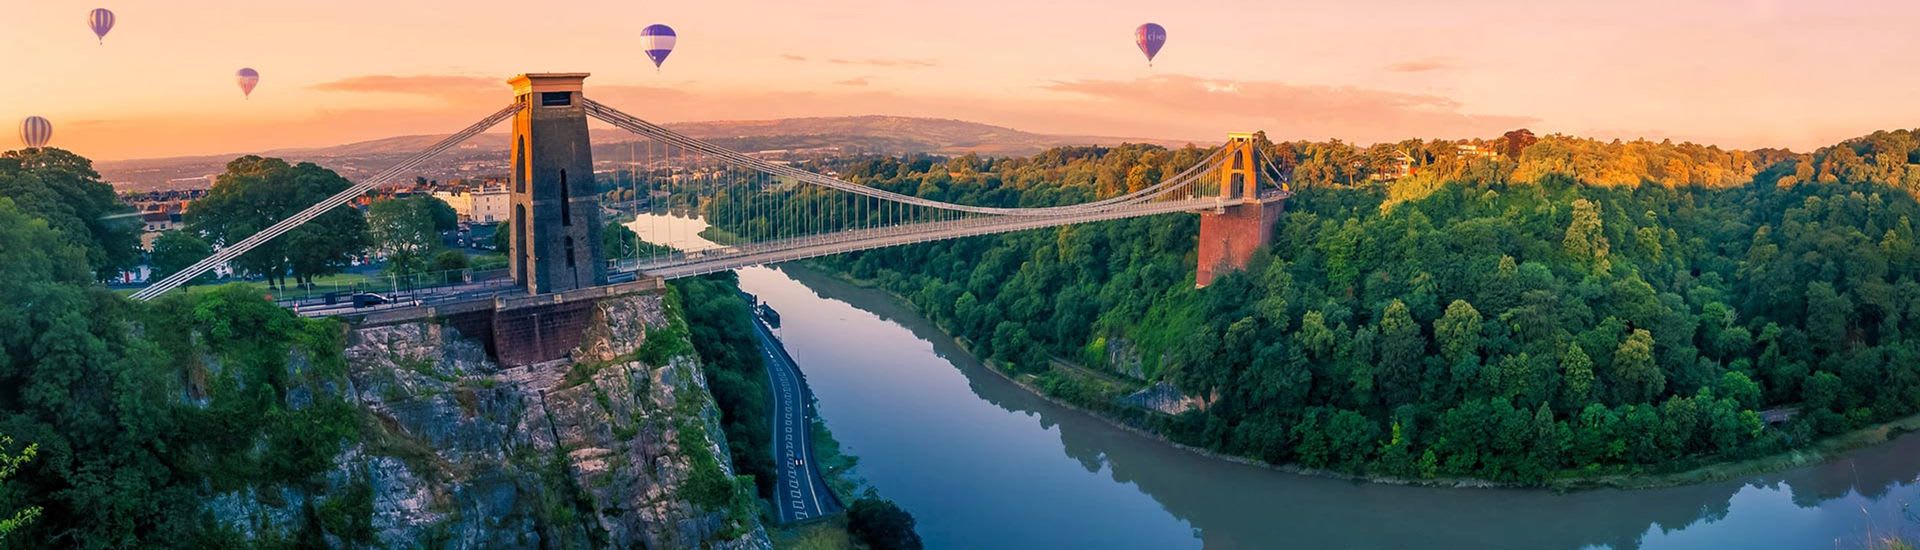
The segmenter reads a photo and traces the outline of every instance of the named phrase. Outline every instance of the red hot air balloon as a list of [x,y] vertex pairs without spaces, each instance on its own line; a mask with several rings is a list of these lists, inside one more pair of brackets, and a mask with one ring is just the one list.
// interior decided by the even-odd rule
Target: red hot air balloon
[[242,68],[236,72],[236,80],[246,97],[250,99],[250,94],[256,86],[259,80],[259,73],[255,70],[251,68]]
[[22,143],[28,148],[40,148],[45,147],[52,137],[53,129],[51,123],[45,118],[38,116],[30,116],[22,120],[19,133]]
[[113,27],[116,19],[114,14],[109,10],[103,8],[99,8],[91,11],[88,19],[90,27],[102,45],[105,37]]
[[1164,44],[1167,37],[1166,30],[1158,24],[1149,22],[1136,27],[1135,36],[1136,44],[1146,56],[1150,66],[1154,57]]

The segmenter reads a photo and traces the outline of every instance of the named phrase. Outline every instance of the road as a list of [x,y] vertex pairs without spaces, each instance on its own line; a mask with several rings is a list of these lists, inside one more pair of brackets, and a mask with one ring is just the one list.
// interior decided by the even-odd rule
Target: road
[[754,315],[755,338],[759,341],[772,384],[772,408],[776,477],[773,496],[777,519],[782,523],[808,520],[837,512],[841,507],[826,485],[818,470],[811,445],[809,395],[797,366],[760,317]]

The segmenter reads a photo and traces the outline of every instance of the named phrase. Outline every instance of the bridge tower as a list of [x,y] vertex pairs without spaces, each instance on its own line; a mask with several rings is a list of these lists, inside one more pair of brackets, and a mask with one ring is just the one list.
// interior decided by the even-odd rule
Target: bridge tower
[[607,279],[599,235],[601,221],[582,91],[587,73],[527,73],[508,80],[522,109],[514,116],[511,149],[510,267],[514,281],[536,295],[604,285]]
[[1262,172],[1254,133],[1231,133],[1224,152],[1226,159],[1219,170],[1219,195],[1214,209],[1201,213],[1196,282],[1197,287],[1206,287],[1219,275],[1246,267],[1255,251],[1270,244],[1274,227],[1289,195],[1283,185],[1262,189]]

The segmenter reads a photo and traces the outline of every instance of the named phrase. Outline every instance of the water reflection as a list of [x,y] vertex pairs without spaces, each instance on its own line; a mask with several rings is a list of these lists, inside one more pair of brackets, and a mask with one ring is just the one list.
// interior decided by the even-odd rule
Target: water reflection
[[1920,536],[1920,520],[1903,506],[1920,498],[1920,435],[1910,435],[1832,463],[1739,481],[1640,491],[1603,490],[1564,494],[1530,490],[1417,488],[1366,484],[1297,475],[1198,456],[1038,398],[989,371],[926,321],[878,291],[859,288],[806,268],[742,269],[742,284],[781,310],[784,340],[801,365],[834,432],[861,460],[858,473],[916,515],[930,548],[1591,548],[1863,548],[1867,534]]

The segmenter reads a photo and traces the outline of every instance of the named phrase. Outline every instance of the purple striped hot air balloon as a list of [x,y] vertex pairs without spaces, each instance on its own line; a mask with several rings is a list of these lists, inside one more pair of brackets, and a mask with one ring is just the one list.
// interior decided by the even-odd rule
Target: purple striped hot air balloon
[[259,81],[260,77],[259,73],[255,70],[251,68],[241,68],[236,73],[236,80],[242,90],[245,97],[250,99],[250,94],[253,90]]
[[671,52],[675,45],[677,38],[675,31],[669,26],[661,24],[653,24],[644,28],[641,33],[643,50],[655,64],[657,71]]
[[88,19],[90,27],[97,37],[100,43],[104,44],[104,38],[110,31],[113,27],[115,22],[115,15],[111,11],[104,8],[99,8],[91,11]]
[[30,116],[22,120],[19,134],[22,143],[29,148],[38,148],[45,147],[51,139],[53,132],[53,127],[47,119],[39,116]]
[[1167,37],[1166,30],[1158,24],[1149,22],[1136,27],[1135,36],[1137,45],[1146,56],[1150,66],[1154,57],[1164,44]]

